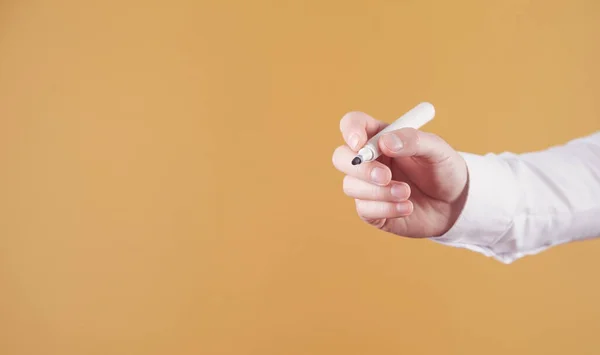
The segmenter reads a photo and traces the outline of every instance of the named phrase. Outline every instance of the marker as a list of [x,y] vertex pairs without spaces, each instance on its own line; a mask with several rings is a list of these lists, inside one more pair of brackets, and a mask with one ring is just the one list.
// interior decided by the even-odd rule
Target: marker
[[368,162],[376,160],[381,154],[378,143],[380,136],[389,132],[408,127],[416,129],[420,128],[433,119],[435,115],[435,110],[433,105],[427,102],[422,102],[413,108],[384,129],[371,138],[352,160],[352,165],[358,165],[364,162]]

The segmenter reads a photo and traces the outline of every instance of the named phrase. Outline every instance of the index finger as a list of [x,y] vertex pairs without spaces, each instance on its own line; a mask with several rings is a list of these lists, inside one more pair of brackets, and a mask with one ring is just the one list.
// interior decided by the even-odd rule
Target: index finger
[[363,112],[354,111],[348,113],[343,116],[340,122],[340,129],[345,141],[352,150],[356,151],[366,143],[368,139],[386,127],[386,123],[377,120]]

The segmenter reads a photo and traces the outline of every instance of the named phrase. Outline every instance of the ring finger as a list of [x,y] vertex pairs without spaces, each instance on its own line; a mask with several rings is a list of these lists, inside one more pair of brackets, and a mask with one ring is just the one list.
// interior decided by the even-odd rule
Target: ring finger
[[392,181],[390,185],[386,186],[378,186],[352,176],[346,175],[343,181],[343,189],[345,194],[356,199],[376,201],[384,201],[395,202],[407,200],[410,196],[411,191],[408,183]]

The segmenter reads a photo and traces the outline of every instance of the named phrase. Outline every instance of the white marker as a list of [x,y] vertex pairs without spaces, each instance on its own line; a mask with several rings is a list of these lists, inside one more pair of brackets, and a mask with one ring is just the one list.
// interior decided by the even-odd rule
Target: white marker
[[376,160],[381,154],[378,143],[380,136],[389,132],[408,127],[418,129],[433,119],[435,115],[435,110],[432,104],[424,102],[419,104],[399,118],[394,122],[378,133],[369,140],[364,147],[359,150],[357,156],[352,161],[352,165],[358,165],[364,162],[368,162]]

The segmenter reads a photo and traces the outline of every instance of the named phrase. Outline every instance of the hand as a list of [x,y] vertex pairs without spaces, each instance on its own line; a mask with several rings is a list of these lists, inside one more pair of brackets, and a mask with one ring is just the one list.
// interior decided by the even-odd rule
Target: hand
[[360,112],[350,112],[341,119],[340,128],[346,144],[337,148],[333,155],[333,165],[344,174],[343,188],[346,194],[355,199],[357,212],[361,219],[382,230],[402,236],[417,238],[441,236],[450,229],[462,211],[466,199],[468,176],[466,164],[462,156],[437,135],[409,128],[405,128],[385,134],[377,141],[382,154],[377,161],[369,162],[354,166],[350,163],[357,151],[374,135],[388,125]]

